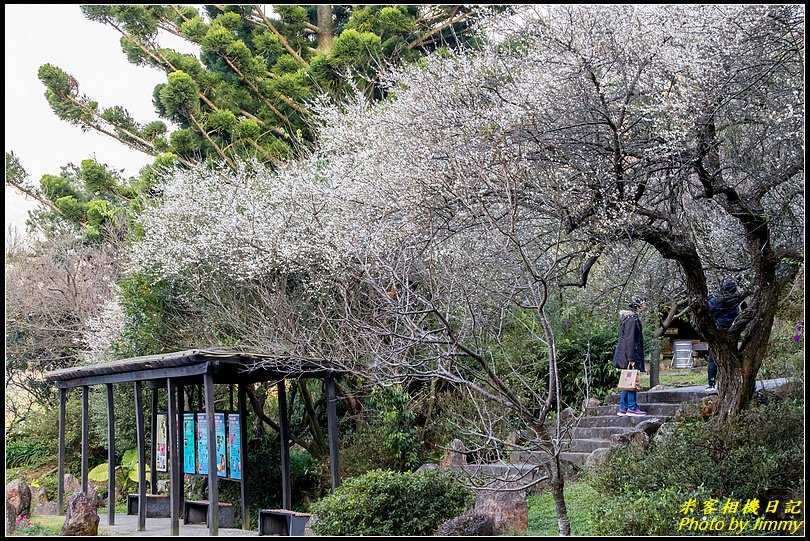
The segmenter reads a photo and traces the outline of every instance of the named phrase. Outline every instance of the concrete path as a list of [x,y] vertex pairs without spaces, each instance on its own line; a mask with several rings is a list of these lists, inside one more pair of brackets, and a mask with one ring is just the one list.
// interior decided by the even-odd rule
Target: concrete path
[[[116,513],[115,520],[115,525],[109,527],[106,509],[101,508],[100,513],[99,531],[104,530],[111,536],[152,536],[169,537],[171,518],[146,518],[146,531],[137,531],[137,516],[120,513]],[[179,529],[179,533],[181,537],[195,536],[193,537],[209,536],[208,527],[204,524],[194,524],[184,525],[181,519]],[[219,536],[258,536],[258,530],[251,531],[229,528],[218,528]],[[63,516],[53,516],[53,518],[65,520]]]

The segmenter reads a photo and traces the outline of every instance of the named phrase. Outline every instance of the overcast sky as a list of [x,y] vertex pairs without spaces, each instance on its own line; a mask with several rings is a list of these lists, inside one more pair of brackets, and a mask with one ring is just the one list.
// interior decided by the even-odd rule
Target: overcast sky
[[[111,27],[85,20],[78,5],[13,5],[5,4],[5,151],[14,151],[31,179],[37,183],[43,174],[58,174],[60,167],[68,163],[79,164],[83,159],[91,158],[124,171],[125,176],[135,176],[141,167],[152,161],[150,157],[96,132],[82,132],[80,128],[58,119],[44,98],[45,87],[37,77],[37,68],[46,63],[56,65],[74,77],[79,82],[79,91],[97,101],[103,107],[123,105],[137,121],[143,123],[157,119],[151,101],[153,86],[166,80],[166,75],[147,67],[138,67],[128,63],[119,46],[120,35]],[[22,234],[27,211],[37,205],[7,186],[5,196],[5,229],[15,225]],[[161,45],[192,53],[188,43],[172,36],[161,38]]]

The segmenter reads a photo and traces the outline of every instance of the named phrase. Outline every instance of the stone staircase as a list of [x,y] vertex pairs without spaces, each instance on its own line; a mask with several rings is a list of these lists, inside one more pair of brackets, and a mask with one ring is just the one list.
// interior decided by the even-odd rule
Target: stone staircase
[[666,390],[639,392],[637,398],[639,407],[646,412],[647,416],[618,416],[619,394],[608,396],[607,404],[589,408],[586,413],[572,430],[570,445],[560,454],[561,458],[578,466],[584,465],[586,458],[596,449],[611,447],[611,435],[632,432],[640,422],[651,419],[658,419],[664,422],[673,417],[683,403],[697,401],[712,394],[705,391],[703,385]]

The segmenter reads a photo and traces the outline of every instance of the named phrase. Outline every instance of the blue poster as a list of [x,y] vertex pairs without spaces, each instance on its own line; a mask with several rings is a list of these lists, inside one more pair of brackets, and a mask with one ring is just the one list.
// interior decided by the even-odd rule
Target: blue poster
[[229,468],[229,477],[233,479],[241,479],[241,472],[242,468],[241,459],[240,419],[239,414],[229,414],[228,419],[228,446]]
[[191,474],[196,473],[195,466],[195,441],[196,441],[194,429],[194,413],[185,413],[183,417],[183,442],[184,464],[184,473]]
[[204,474],[208,474],[208,436],[206,415],[203,413],[197,413],[197,434],[198,448],[197,473]]
[[214,413],[216,441],[216,457],[217,475],[220,477],[227,477],[226,446],[225,419],[225,413]]

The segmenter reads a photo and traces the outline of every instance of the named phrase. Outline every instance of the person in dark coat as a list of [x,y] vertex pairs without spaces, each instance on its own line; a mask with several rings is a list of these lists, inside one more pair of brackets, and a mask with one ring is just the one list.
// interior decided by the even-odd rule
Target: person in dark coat
[[[630,366],[645,373],[642,327],[639,316],[646,308],[646,298],[635,293],[628,304],[630,310],[620,310],[620,327],[613,359],[613,368],[626,369]],[[637,391],[621,390],[619,415],[643,416],[647,413],[639,409],[637,402]]]
[[[713,294],[708,297],[708,304],[710,313],[716,324],[721,330],[729,330],[739,313],[741,302],[741,298],[738,292],[736,281],[726,278],[721,283],[720,294]],[[717,366],[710,350],[707,359],[708,384],[706,391],[712,392],[716,392],[716,386]]]

